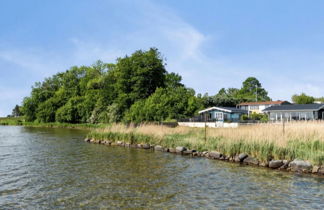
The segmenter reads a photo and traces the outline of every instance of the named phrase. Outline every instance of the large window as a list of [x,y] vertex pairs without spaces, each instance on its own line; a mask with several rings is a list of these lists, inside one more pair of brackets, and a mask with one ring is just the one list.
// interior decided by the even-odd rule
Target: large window
[[284,112],[271,112],[270,115],[270,120],[283,120],[281,119],[290,120],[311,120],[315,119],[314,113],[312,112],[301,112],[288,111]]

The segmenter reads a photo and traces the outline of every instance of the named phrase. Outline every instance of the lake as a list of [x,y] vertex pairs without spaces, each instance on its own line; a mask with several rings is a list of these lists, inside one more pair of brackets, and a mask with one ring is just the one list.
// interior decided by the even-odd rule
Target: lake
[[83,140],[87,131],[72,129],[34,128],[7,126],[0,126],[0,209],[51,209],[58,208],[75,209],[104,208],[113,209],[127,208],[146,209],[160,208],[169,209],[186,209],[193,208],[204,209],[227,208],[255,208],[324,209],[324,178],[308,175],[299,175],[262,168],[258,168],[202,158],[195,158],[165,153],[130,148],[114,147],[85,143]]

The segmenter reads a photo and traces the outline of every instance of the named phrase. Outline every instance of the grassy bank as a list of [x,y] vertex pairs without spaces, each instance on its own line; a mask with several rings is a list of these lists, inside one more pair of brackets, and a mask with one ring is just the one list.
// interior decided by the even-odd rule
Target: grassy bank
[[267,124],[248,126],[242,126],[238,128],[207,128],[207,138],[205,141],[205,133],[203,128],[195,128],[183,127],[169,128],[164,126],[150,125],[143,125],[138,127],[119,125],[112,125],[105,128],[97,129],[91,132],[87,137],[99,140],[122,141],[130,143],[147,143],[172,148],[179,146],[184,146],[191,149],[195,149],[201,151],[211,151],[216,150],[228,156],[233,157],[241,153],[246,153],[264,162],[271,159],[288,160],[292,160],[297,158],[303,160],[307,160],[317,165],[323,165],[324,161],[324,122],[300,122],[286,124],[285,134],[283,132],[282,125],[271,124]]
[[30,127],[37,127],[56,128],[67,128],[84,129],[88,129],[103,128],[107,127],[107,124],[82,124],[62,123],[55,122],[51,123],[47,123],[31,122],[25,122],[24,118],[22,117],[19,117],[15,118],[0,118],[0,125],[9,125],[13,126],[18,125]]
[[0,118],[0,125],[22,125],[24,122],[24,118],[22,117],[14,117],[10,118],[6,117],[4,118]]

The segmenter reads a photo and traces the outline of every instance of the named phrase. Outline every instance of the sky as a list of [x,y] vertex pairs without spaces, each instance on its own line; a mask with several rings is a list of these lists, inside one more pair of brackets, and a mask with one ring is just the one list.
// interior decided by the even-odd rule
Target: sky
[[146,50],[152,47],[158,48],[167,63],[167,71],[182,74],[184,84],[199,93],[213,95],[217,93],[220,88],[241,87],[243,81],[250,76],[258,78],[273,100],[290,100],[293,94],[304,92],[317,97],[324,96],[324,0],[243,0],[176,0],[54,0],[0,0],[0,116],[8,115],[16,104],[21,104],[24,97],[29,95],[33,84],[58,72],[64,71],[75,65],[90,65],[99,59],[108,63],[115,62],[116,58],[128,55],[139,49]]

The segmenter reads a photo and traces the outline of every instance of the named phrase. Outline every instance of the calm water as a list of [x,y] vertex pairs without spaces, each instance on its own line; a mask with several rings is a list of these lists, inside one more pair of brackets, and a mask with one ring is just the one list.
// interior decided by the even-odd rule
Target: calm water
[[165,153],[89,144],[82,141],[85,135],[83,131],[64,129],[47,129],[0,126],[0,209],[42,209],[65,208],[69,209],[82,208],[107,208],[111,209],[124,208],[152,208],[181,209],[196,208],[203,209],[226,208],[264,208],[324,209],[324,179],[307,175],[300,176],[264,169],[239,166],[234,164],[197,158],[184,157]]

